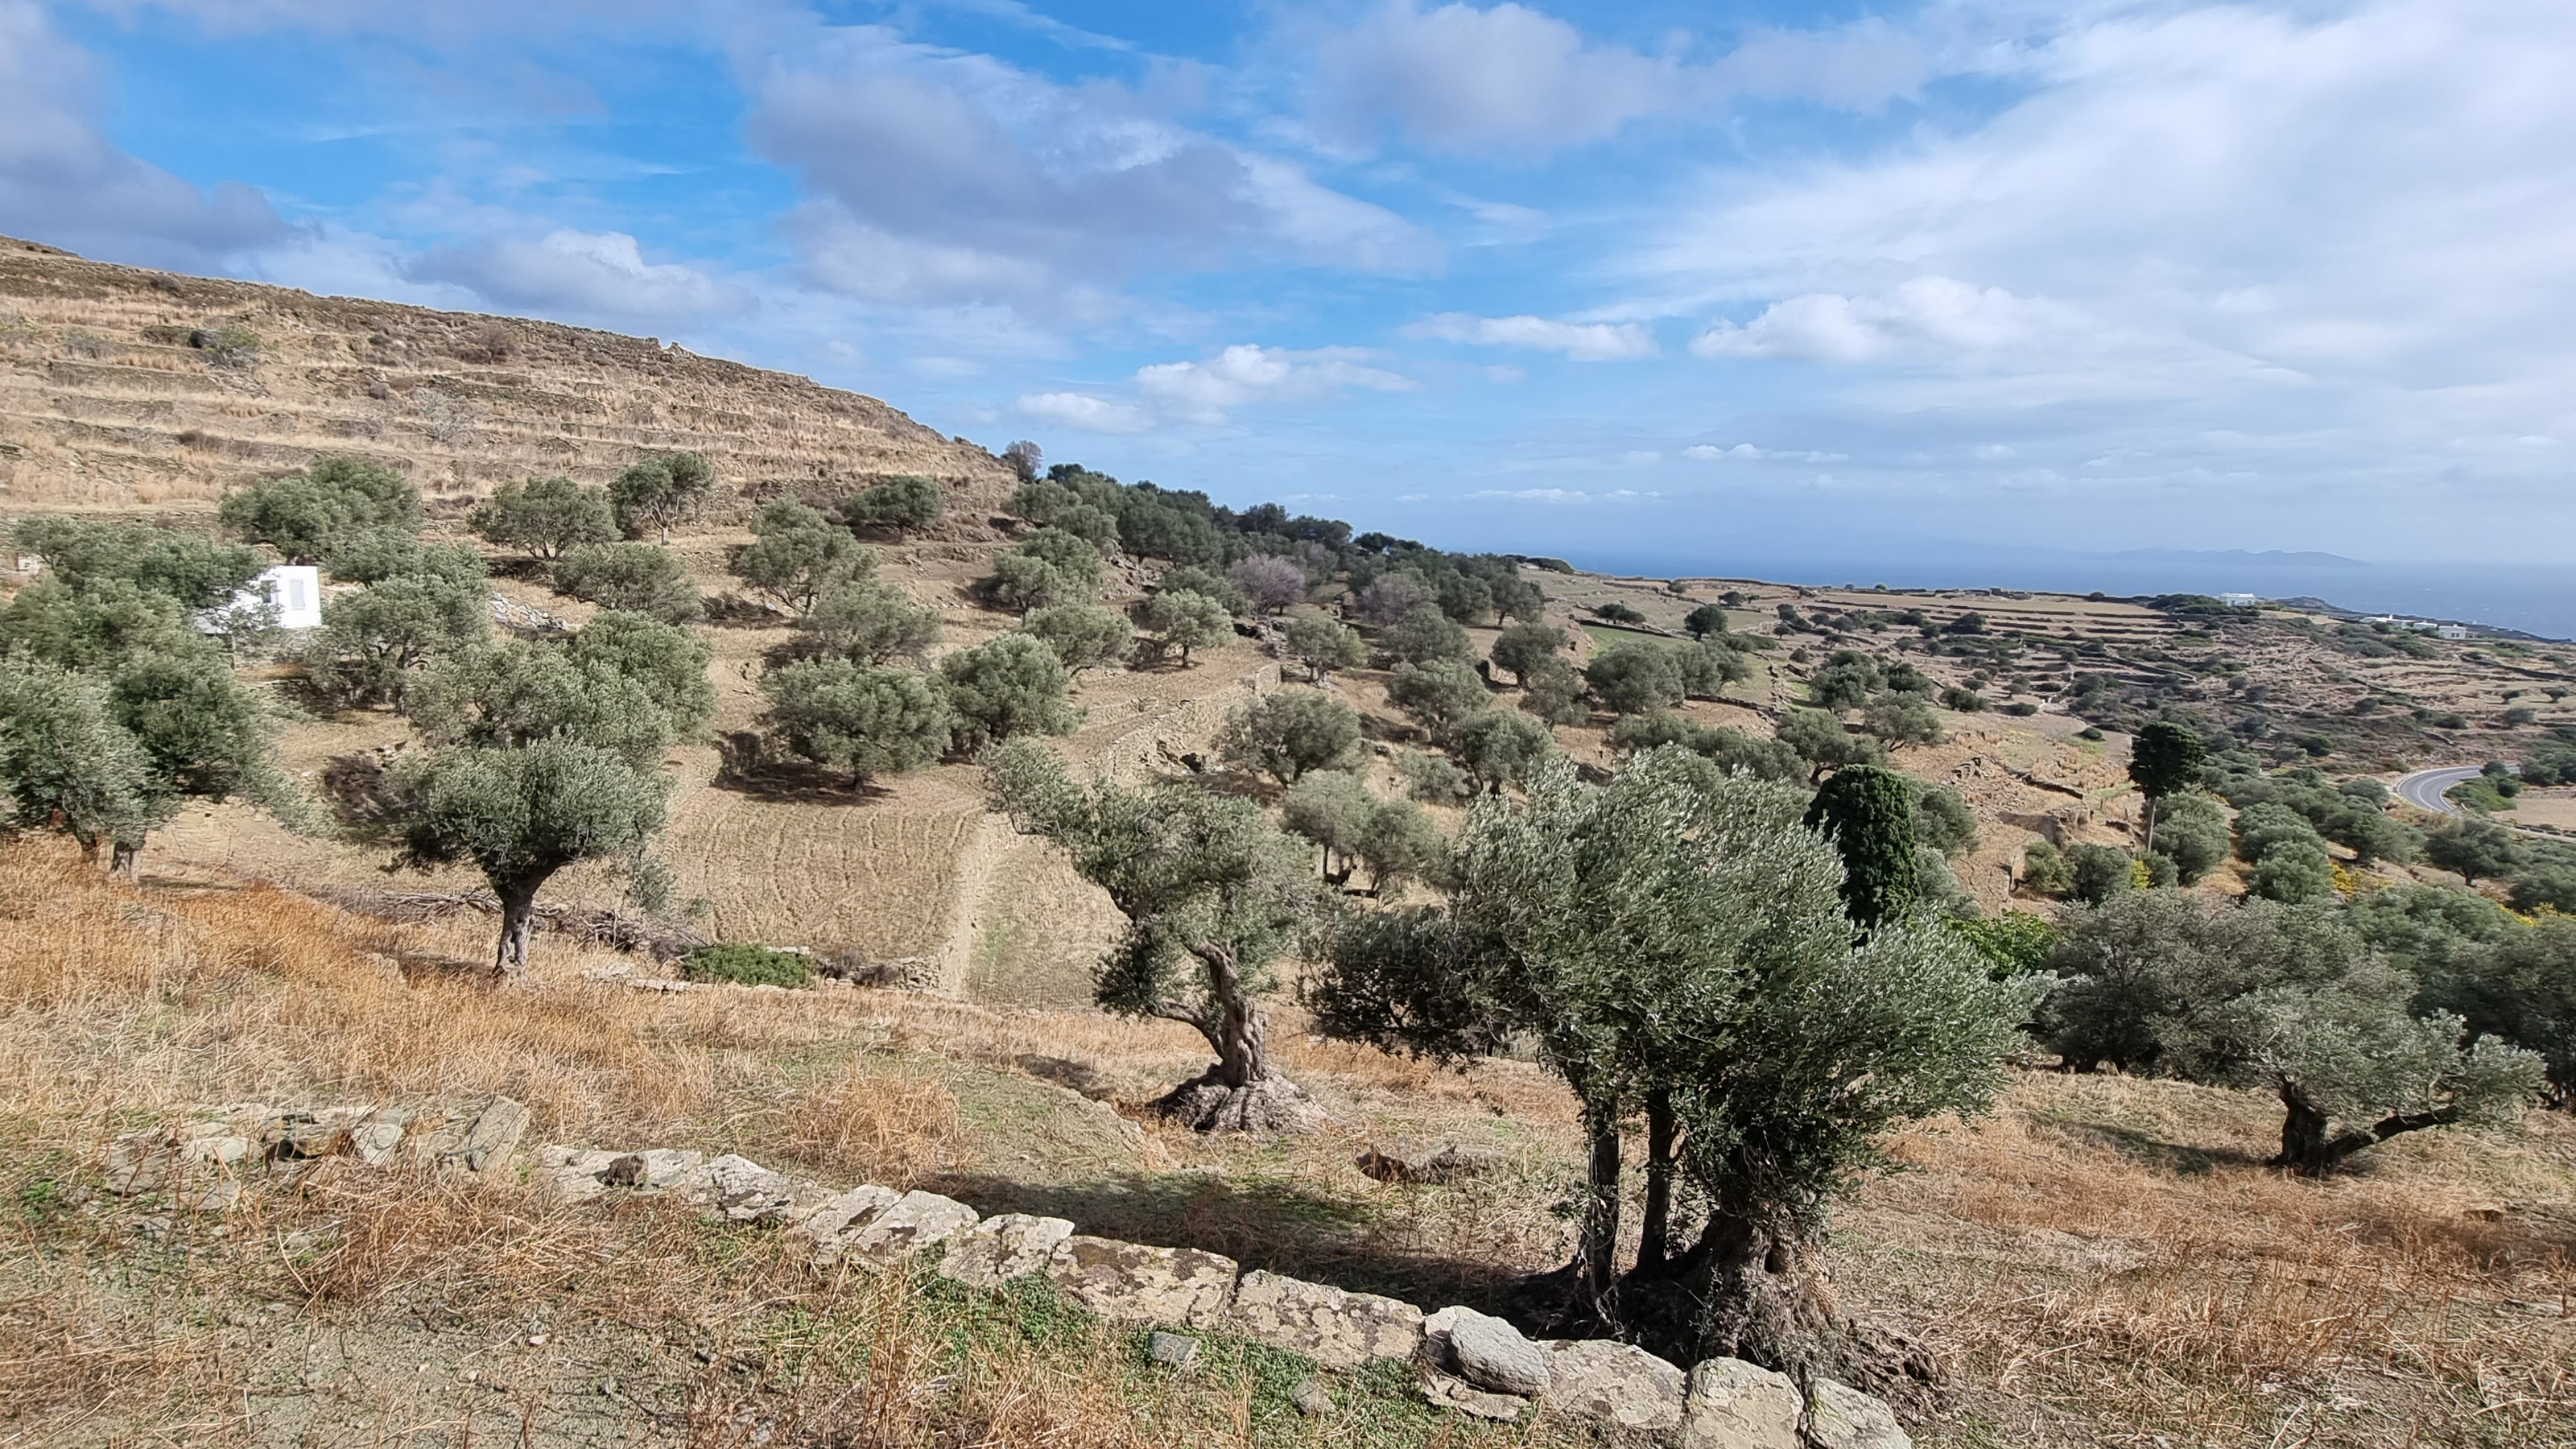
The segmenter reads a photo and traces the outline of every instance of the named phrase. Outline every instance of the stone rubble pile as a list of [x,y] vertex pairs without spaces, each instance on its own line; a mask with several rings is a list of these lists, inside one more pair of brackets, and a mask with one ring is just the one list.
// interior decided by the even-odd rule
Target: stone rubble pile
[[[1154,1329],[1154,1360],[1183,1370],[1197,1358],[1198,1340],[1179,1330],[1231,1333],[1348,1372],[1379,1361],[1410,1362],[1429,1401],[1478,1417],[1514,1423],[1534,1416],[1593,1426],[1674,1449],[1911,1449],[1911,1441],[1885,1402],[1828,1379],[1807,1385],[1741,1360],[1714,1358],[1686,1370],[1633,1346],[1600,1340],[1530,1340],[1509,1322],[1456,1305],[1428,1314],[1408,1303],[1240,1266],[1220,1254],[1081,1235],[1070,1220],[1014,1213],[985,1217],[964,1203],[933,1193],[864,1185],[841,1192],[737,1157],[673,1149],[606,1151],[546,1143],[526,1159],[535,1180],[561,1198],[578,1201],[620,1193],[670,1193],[715,1218],[780,1227],[812,1264],[875,1272],[915,1265],[967,1287],[988,1290],[1033,1276],[1107,1320]],[[499,1096],[468,1110],[418,1114],[390,1106],[291,1110],[250,1103],[200,1110],[181,1122],[119,1136],[109,1146],[105,1185],[118,1194],[167,1192],[184,1205],[216,1212],[233,1206],[249,1170],[292,1173],[322,1158],[345,1155],[379,1167],[403,1160],[485,1174],[513,1166],[529,1117],[520,1103]],[[1310,1380],[1294,1396],[1303,1413],[1331,1413],[1330,1395]]]

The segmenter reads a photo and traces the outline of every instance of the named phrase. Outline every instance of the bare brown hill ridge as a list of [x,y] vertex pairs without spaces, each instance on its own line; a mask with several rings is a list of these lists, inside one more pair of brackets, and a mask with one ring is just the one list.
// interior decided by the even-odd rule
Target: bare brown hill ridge
[[[389,878],[383,853],[293,834],[240,806],[191,811],[151,838],[139,882],[104,879],[58,841],[0,843],[0,1373],[0,1443],[1317,1446],[1628,1443],[1561,1424],[1477,1425],[1431,1409],[1401,1373],[1339,1374],[1215,1333],[1190,1372],[1156,1365],[1143,1337],[1033,1300],[967,1301],[917,1277],[823,1271],[640,1196],[577,1209],[523,1181],[298,1167],[224,1212],[105,1191],[105,1144],[199,1104],[376,1105],[433,1115],[503,1093],[527,1104],[531,1140],[732,1151],[824,1180],[892,1184],[1419,1303],[1508,1307],[1511,1282],[1564,1261],[1584,1153],[1576,1101],[1532,1061],[1498,1058],[1455,1073],[1322,1037],[1283,1001],[1273,1045],[1331,1118],[1318,1134],[1271,1141],[1199,1136],[1144,1106],[1207,1059],[1188,1028],[1093,1010],[1088,978],[1120,917],[1047,846],[984,811],[980,766],[954,760],[850,790],[845,772],[733,774],[715,743],[678,746],[665,854],[710,937],[861,954],[933,989],[670,987],[658,965],[566,934],[540,934],[524,988],[484,985],[490,921],[464,913],[388,916],[386,894],[474,888],[472,871]],[[2347,1176],[2314,1183],[2267,1170],[2280,1110],[2257,1095],[2170,1081],[2028,1070],[1989,1120],[1919,1124],[1891,1146],[1912,1171],[1873,1182],[1835,1222],[1833,1289],[1858,1314],[1903,1326],[1950,1370],[1943,1394],[1907,1408],[1915,1444],[1969,1446],[2575,1444],[2576,1117],[2403,1136]],[[969,587],[1011,535],[1006,468],[873,400],[611,334],[158,274],[0,243],[0,513],[101,510],[202,527],[223,489],[348,451],[409,470],[450,542],[467,497],[529,474],[602,481],[648,452],[703,451],[734,501],[773,490],[833,496],[892,472],[941,478],[955,504],[940,536],[876,541],[880,575],[941,614],[940,656],[1013,627]],[[1736,633],[1768,638],[1749,677],[1676,713],[1765,736],[1838,650],[1906,664],[1983,707],[1937,709],[1942,742],[1893,746],[1897,768],[1960,792],[1981,835],[1952,865],[1983,906],[2054,911],[2007,874],[2035,840],[2129,846],[2137,833],[2123,724],[2180,702],[2288,760],[2315,736],[2339,775],[2514,753],[2576,715],[2564,647],[2392,636],[2288,610],[2248,615],[2056,595],[1823,589],[1726,579],[1651,580],[1533,570],[1574,657],[1719,603]],[[1050,745],[1081,768],[1133,779],[1202,769],[1229,711],[1283,685],[1274,642],[1251,625],[1181,668],[1090,669],[1076,683],[1081,725]],[[719,741],[752,728],[763,656],[790,637],[783,618],[728,606],[709,624]],[[1370,665],[1328,683],[1368,721],[1367,781],[1392,796],[1403,751],[1427,745]],[[380,708],[290,722],[279,749],[296,775],[412,733]],[[1499,1161],[1472,1182],[1387,1183],[1360,1166],[1371,1148],[1449,1142]],[[677,533],[671,549],[707,594],[733,590],[726,550],[749,539],[738,505]],[[552,882],[550,904],[614,906],[619,882],[585,866]],[[579,625],[593,609],[506,570],[496,591]],[[1552,731],[1586,765],[1614,764],[1606,716]],[[1104,603],[1140,598],[1156,566],[1121,556],[1106,571]],[[2227,862],[2198,889],[2240,893],[2249,868]],[[2522,818],[2576,805],[2528,790]],[[1208,770],[1231,789],[1276,794],[1244,773]],[[2368,886],[2436,873],[2381,863]],[[292,663],[248,671],[285,690]],[[1336,1408],[1300,1407],[1318,1378]]]
[[983,447],[941,436],[879,400],[641,339],[545,322],[458,313],[95,262],[34,243],[0,240],[0,506],[128,508],[209,504],[231,485],[300,467],[317,452],[350,453],[399,467],[433,498],[477,494],[512,478],[559,475],[597,484],[651,452],[695,450],[745,495],[818,488],[840,493],[893,473],[933,476],[983,502],[997,502],[1010,474]]

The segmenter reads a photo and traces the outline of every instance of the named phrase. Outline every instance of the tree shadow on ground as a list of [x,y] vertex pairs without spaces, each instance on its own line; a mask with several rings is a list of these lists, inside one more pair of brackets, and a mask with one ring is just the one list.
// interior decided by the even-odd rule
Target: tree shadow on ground
[[2222,1168],[2255,1168],[2270,1165],[2270,1158],[2230,1147],[2207,1147],[2167,1142],[2140,1129],[2111,1124],[2050,1118],[2040,1123],[2077,1144],[2099,1148],[2138,1165],[2159,1169],[2180,1176],[2203,1176]]
[[892,796],[890,789],[869,782],[853,787],[849,771],[768,756],[758,735],[745,731],[719,735],[716,742],[722,762],[710,785],[764,802],[836,806],[863,806]]
[[1245,1270],[1264,1269],[1355,1291],[1378,1293],[1432,1309],[1459,1303],[1498,1314],[1515,1308],[1525,1274],[1499,1265],[1424,1252],[1385,1240],[1376,1204],[1304,1188],[1286,1177],[1236,1178],[1197,1172],[1158,1174],[1127,1172],[1079,1183],[1033,1183],[987,1174],[945,1174],[922,1185],[964,1201],[987,1215],[1015,1212],[1069,1219],[1081,1233],[1149,1244],[1198,1249],[1234,1258]]

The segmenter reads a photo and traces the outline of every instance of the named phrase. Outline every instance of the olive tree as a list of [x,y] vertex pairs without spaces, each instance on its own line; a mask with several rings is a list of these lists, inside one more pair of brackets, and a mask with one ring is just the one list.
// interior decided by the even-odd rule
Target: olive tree
[[1067,605],[1035,610],[1023,618],[1019,628],[1047,645],[1073,675],[1126,658],[1133,639],[1133,628],[1124,616],[1098,607]]
[[266,568],[266,561],[250,546],[214,542],[166,529],[57,516],[26,519],[15,528],[17,546],[42,558],[49,580],[77,595],[93,593],[117,581],[139,590],[166,595],[188,611],[224,607]]
[[155,776],[138,740],[117,720],[104,679],[15,653],[0,657],[0,794],[7,795],[9,823],[16,829],[53,829],[71,836],[93,862],[104,844],[141,840],[175,813],[179,802]]
[[603,664],[578,662],[564,644],[516,640],[498,647],[474,646],[451,653],[429,667],[409,693],[409,713],[422,734],[433,743],[509,749],[553,738],[570,738],[615,751],[641,769],[657,763],[676,735],[672,722],[646,684]]
[[[1829,1206],[1887,1160],[1880,1142],[1889,1128],[1948,1112],[1975,1112],[1992,1100],[2028,1001],[2024,986],[1992,980],[1980,956],[1945,929],[1908,917],[1857,940],[1841,900],[1841,865],[1830,843],[1800,824],[1804,791],[1742,775],[1714,776],[1689,752],[1669,746],[1643,754],[1598,788],[1562,759],[1536,772],[1524,800],[1489,794],[1474,804],[1452,860],[1448,904],[1357,919],[1338,935],[1308,998],[1325,1030],[1453,1062],[1523,1044],[1575,1091],[1590,1148],[1575,1258],[1559,1279],[1566,1300],[1559,1324],[1618,1332],[1678,1359],[1730,1355],[1787,1370],[1871,1383],[1889,1372],[1891,1355],[1835,1310],[1820,1281],[1816,1244]],[[1622,1144],[1642,1118],[1647,1182],[1637,1256],[1620,1271]]]
[[1782,714],[1775,728],[1774,738],[1810,764],[1810,780],[1820,780],[1828,770],[1853,766],[1886,764],[1886,748],[1875,738],[1848,730],[1839,719],[1820,709],[1792,709]]
[[422,870],[466,862],[479,868],[499,901],[501,921],[493,974],[514,979],[525,976],[536,895],[560,870],[588,860],[637,861],[666,820],[666,778],[640,768],[617,751],[575,739],[547,738],[521,748],[465,747],[442,749],[400,763],[386,774],[351,822],[359,831],[399,846],[398,862]]
[[947,747],[956,724],[937,682],[919,671],[831,659],[795,662],[764,674],[759,686],[767,704],[759,719],[760,728],[805,760],[851,770],[851,789],[861,789],[872,776],[907,772],[935,760]]
[[1164,588],[1130,606],[1129,616],[1136,628],[1150,640],[1158,654],[1177,650],[1182,668],[1190,667],[1192,650],[1216,646],[1232,635],[1232,620],[1224,606],[1212,598],[1187,590]]
[[669,722],[673,739],[693,738],[714,715],[718,697],[707,670],[713,654],[706,642],[690,631],[644,614],[625,611],[600,612],[567,643],[567,652],[576,665],[605,668],[642,685]]
[[1487,710],[1492,698],[1481,676],[1465,661],[1455,658],[1437,658],[1421,664],[1398,663],[1386,687],[1389,700],[1426,727],[1437,730],[1467,716]]
[[2466,1040],[2461,1020],[2446,1013],[2414,1014],[2415,980],[2367,946],[2337,910],[2248,899],[2240,905],[2192,893],[2153,891],[2125,894],[2069,915],[2048,967],[2059,979],[2040,1016],[2043,1033],[2073,1067],[2100,1063],[2273,1092],[2285,1109],[2278,1164],[2311,1176],[2331,1172],[2354,1154],[2399,1133],[2504,1115],[2541,1080],[2541,1059],[2489,1037]]
[[639,612],[676,624],[700,619],[704,609],[697,588],[678,558],[665,548],[645,543],[622,542],[576,546],[553,564],[553,587],[563,594],[611,609]]
[[1681,674],[1669,650],[1652,644],[1624,642],[1596,653],[1583,669],[1583,675],[1595,698],[1614,714],[1642,714],[1679,703],[1685,696]]
[[467,522],[477,535],[495,546],[518,549],[534,560],[553,560],[574,546],[615,541],[621,536],[616,514],[602,489],[580,487],[567,478],[517,480],[501,484],[490,499],[470,512]]
[[391,577],[324,601],[321,626],[300,648],[310,681],[325,697],[349,704],[387,703],[402,713],[409,684],[429,661],[445,653],[484,642],[491,634],[487,582],[458,559],[455,567],[439,572],[418,572]]
[[1297,689],[1274,692],[1233,713],[1220,739],[1220,753],[1228,761],[1267,773],[1283,785],[1292,785],[1306,771],[1328,768],[1350,756],[1358,747],[1362,732],[1357,714],[1345,702],[1319,691]]
[[781,500],[765,504],[749,521],[755,542],[731,549],[726,567],[732,575],[800,618],[811,613],[819,598],[841,584],[873,572],[875,555],[859,545],[845,528],[837,527],[815,510],[795,501]]
[[1485,708],[1451,720],[1438,733],[1439,744],[1463,767],[1479,788],[1489,791],[1520,783],[1543,761],[1555,753],[1555,739],[1545,724],[1524,713]]
[[1402,616],[1383,628],[1376,642],[1399,663],[1423,665],[1442,660],[1467,661],[1471,656],[1470,642],[1463,628],[1440,611],[1436,605],[1427,602],[1411,605]]
[[1370,870],[1369,895],[1391,897],[1406,880],[1434,872],[1447,846],[1425,812],[1414,801],[1379,798],[1356,776],[1342,770],[1317,770],[1302,776],[1281,800],[1282,822],[1288,830],[1320,847],[1323,882],[1343,889],[1361,866]]
[[1527,686],[1534,671],[1558,659],[1566,643],[1564,632],[1557,627],[1538,623],[1514,624],[1502,630],[1491,652],[1491,660],[1496,667],[1510,671],[1517,683]]
[[1335,618],[1318,610],[1292,614],[1282,625],[1279,648],[1282,656],[1304,666],[1312,683],[1323,685],[1333,670],[1358,668],[1366,662],[1366,649],[1358,634]]
[[2516,841],[2510,828],[2495,822],[2464,815],[2444,822],[2426,835],[2423,850],[2424,861],[2438,868],[2457,872],[2472,887],[2479,879],[2508,876],[2528,865],[2529,855]]
[[321,457],[299,472],[239,489],[223,497],[216,516],[225,527],[254,542],[268,543],[295,563],[329,562],[329,554],[354,536],[386,528],[402,534],[416,534],[422,517],[418,487],[385,466],[348,456]]
[[854,529],[882,528],[893,531],[899,540],[936,522],[946,511],[945,491],[932,479],[915,475],[896,475],[841,501],[837,512],[845,524]]
[[1006,633],[942,658],[938,666],[960,749],[971,750],[1018,735],[1035,733],[1060,734],[1071,731],[1080,716],[1066,700],[1071,676],[1047,645],[1026,634]]
[[859,577],[843,581],[818,598],[810,611],[795,624],[802,636],[804,651],[866,664],[881,664],[898,657],[918,657],[941,636],[939,612],[916,602],[899,587],[875,578]]
[[640,538],[647,528],[658,529],[659,541],[667,546],[673,525],[695,517],[715,491],[715,474],[704,458],[692,451],[655,455],[626,468],[609,486],[608,497],[619,529],[629,538]]
[[1072,782],[1054,755],[1023,741],[994,751],[986,760],[991,801],[1023,830],[1042,835],[1064,850],[1076,872],[1104,890],[1129,925],[1094,977],[1099,1005],[1118,1014],[1175,1020],[1198,1030],[1218,1059],[1206,1072],[1160,1099],[1161,1111],[1199,1130],[1301,1131],[1320,1125],[1320,1115],[1302,1090],[1276,1071],[1270,1060],[1263,999],[1277,987],[1276,962],[1312,930],[1325,908],[1324,895],[1308,869],[1309,847],[1280,830],[1257,804],[1179,783],[1140,788]]

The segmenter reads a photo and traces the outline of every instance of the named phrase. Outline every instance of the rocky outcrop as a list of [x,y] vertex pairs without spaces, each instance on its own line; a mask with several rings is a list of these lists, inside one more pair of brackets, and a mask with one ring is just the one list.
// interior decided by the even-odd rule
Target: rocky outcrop
[[[1911,1441],[1886,1403],[1827,1379],[1802,1388],[1792,1378],[1735,1359],[1708,1359],[1687,1371],[1634,1346],[1605,1341],[1531,1341],[1509,1322],[1457,1305],[1430,1314],[1394,1299],[1253,1269],[1214,1253],[1082,1235],[1068,1219],[1013,1213],[983,1219],[972,1206],[931,1192],[864,1184],[841,1192],[740,1157],[678,1149],[598,1150],[551,1143],[519,1155],[529,1115],[518,1102],[499,1096],[460,1110],[418,1113],[391,1107],[284,1109],[255,1104],[197,1109],[164,1126],[124,1134],[108,1144],[104,1176],[109,1191],[129,1196],[159,1193],[197,1211],[229,1211],[256,1173],[291,1174],[329,1157],[487,1175],[524,1161],[530,1178],[560,1199],[579,1202],[625,1195],[668,1194],[722,1221],[779,1226],[815,1268],[878,1273],[919,1265],[957,1284],[988,1290],[1042,1274],[1056,1291],[1107,1320],[1154,1328],[1155,1361],[1184,1371],[1196,1360],[1202,1339],[1175,1330],[1227,1333],[1310,1359],[1321,1370],[1354,1371],[1376,1362],[1412,1362],[1426,1400],[1471,1416],[1510,1423],[1542,1418],[1621,1442],[1685,1449],[1911,1449]],[[1296,1392],[1301,1413],[1331,1414],[1333,1396],[1310,1378]],[[1405,1162],[1437,1161],[1441,1152],[1408,1150]]]

